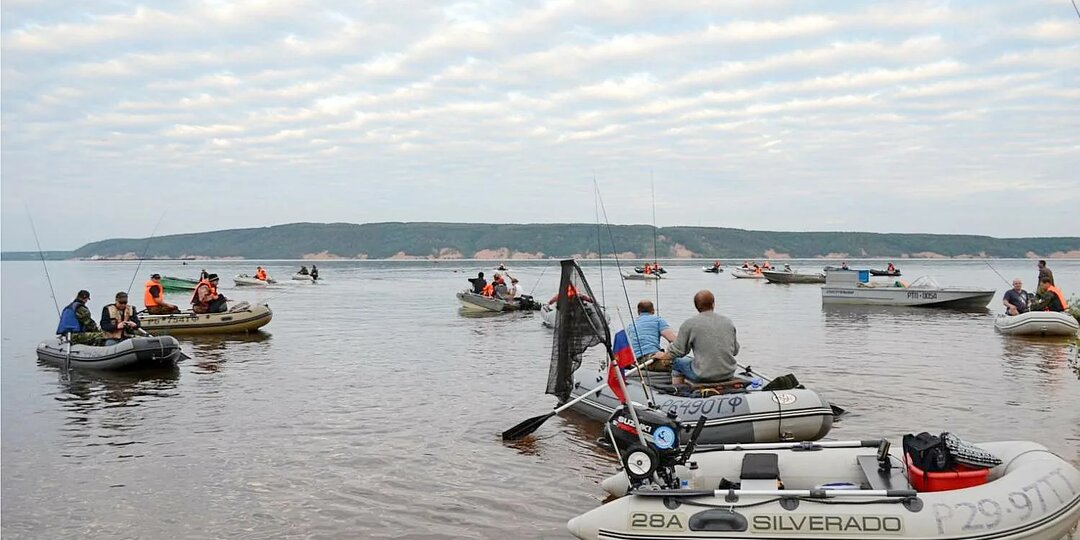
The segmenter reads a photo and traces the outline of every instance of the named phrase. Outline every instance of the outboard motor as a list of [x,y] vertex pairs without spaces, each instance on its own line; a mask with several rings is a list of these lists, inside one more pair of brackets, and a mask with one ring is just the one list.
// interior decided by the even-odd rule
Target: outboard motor
[[[650,486],[672,489],[680,488],[680,481],[675,475],[675,466],[684,463],[691,453],[703,427],[705,418],[701,418],[688,441],[680,441],[680,429],[674,410],[665,414],[655,409],[635,409],[647,445],[642,446],[638,436],[637,428],[628,410],[628,405],[622,405],[611,415],[607,426],[631,483],[632,489]],[[680,447],[685,442],[685,450]]]

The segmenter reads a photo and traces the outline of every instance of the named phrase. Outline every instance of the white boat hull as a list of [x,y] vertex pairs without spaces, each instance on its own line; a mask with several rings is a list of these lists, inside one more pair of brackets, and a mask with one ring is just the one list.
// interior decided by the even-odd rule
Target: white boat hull
[[1032,311],[1015,316],[999,315],[995,321],[995,329],[1004,334],[1011,335],[1040,336],[1075,336],[1080,329],[1080,325],[1072,315],[1065,313],[1042,311]]
[[[986,484],[947,491],[920,492],[913,498],[886,494],[858,493],[866,488],[900,490],[908,488],[902,466],[902,450],[895,444],[890,452],[896,466],[888,477],[889,487],[881,488],[874,457],[877,448],[825,449],[814,451],[776,450],[729,450],[695,453],[688,461],[696,464],[696,470],[678,467],[679,479],[688,479],[688,497],[666,496],[661,492],[644,492],[620,498],[568,521],[567,527],[577,538],[615,540],[725,538],[790,539],[869,538],[981,540],[1020,539],[1058,540],[1080,521],[1080,470],[1038,444],[1027,442],[997,442],[978,445],[1005,462],[991,470]],[[779,476],[785,490],[812,490],[826,483],[844,482],[864,489],[831,492],[829,498],[785,497],[776,489],[741,492],[715,491],[721,478],[740,480],[742,460],[747,453],[777,455]],[[619,478],[604,480],[604,486],[617,486]],[[858,463],[861,456],[869,468]]]
[[496,298],[476,294],[470,291],[463,291],[456,294],[462,308],[471,311],[481,311],[496,312],[507,311],[513,309],[512,304]]
[[245,275],[239,275],[234,278],[234,284],[237,286],[265,286],[274,283],[274,280],[270,279],[266,280],[267,281],[257,279],[253,277]]
[[291,279],[297,281],[308,282],[312,282],[316,281],[309,275],[301,274],[294,274]]
[[985,308],[996,292],[992,289],[966,289],[954,288],[920,289],[897,287],[876,287],[827,285],[821,288],[823,304],[847,304],[960,308]]
[[653,281],[662,279],[662,276],[658,274],[640,274],[636,273],[632,274],[628,273],[623,273],[622,275],[624,280],[632,280]]
[[746,271],[742,269],[734,269],[729,272],[733,278],[744,279],[766,279],[762,273],[750,271]]

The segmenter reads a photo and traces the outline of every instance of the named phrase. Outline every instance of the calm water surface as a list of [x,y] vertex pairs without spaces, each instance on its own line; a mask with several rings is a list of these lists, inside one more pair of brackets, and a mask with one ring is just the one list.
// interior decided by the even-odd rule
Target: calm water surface
[[[530,439],[510,445],[499,440],[501,431],[554,405],[543,393],[552,337],[534,312],[475,318],[460,315],[453,294],[479,269],[490,275],[492,264],[477,262],[329,262],[318,265],[325,282],[314,285],[287,283],[267,290],[223,290],[232,298],[269,302],[276,315],[264,332],[250,336],[180,339],[192,359],[173,371],[119,376],[76,372],[68,383],[57,369],[37,364],[33,347],[55,329],[56,316],[41,263],[3,262],[2,269],[2,533],[5,538],[506,538],[566,538],[564,522],[603,500],[598,481],[614,471],[613,456],[593,446],[601,426],[581,418],[553,418]],[[1070,341],[1008,338],[995,334],[992,322],[1001,300],[982,313],[927,310],[821,306],[819,286],[769,284],[701,273],[699,263],[669,264],[669,278],[659,284],[660,312],[676,326],[693,313],[691,294],[706,286],[718,295],[718,309],[735,320],[743,348],[738,359],[772,375],[789,371],[851,412],[831,431],[830,438],[896,437],[911,431],[953,431],[970,440],[1035,440],[1080,466],[1080,373]],[[135,262],[58,262],[48,264],[61,307],[81,288],[90,289],[94,314],[133,278]],[[900,264],[907,279],[931,273],[943,284],[995,287],[1000,297],[1007,285],[982,261],[925,261]],[[254,271],[254,264],[216,261],[181,266],[177,261],[143,264],[132,293],[137,299],[149,272],[191,277],[203,266],[225,277]],[[557,263],[515,263],[516,274],[543,299],[557,289]],[[1080,261],[1052,261],[1057,283],[1067,294],[1080,292]],[[992,265],[1008,279],[1019,276],[1030,289],[1037,274],[1032,261],[996,261]],[[606,304],[624,303],[615,271],[604,266]],[[628,282],[630,301],[656,295],[653,283]],[[269,264],[270,275],[286,279],[300,263]],[[601,290],[599,268],[586,266],[594,290]],[[630,313],[624,305],[613,317],[615,326]],[[807,270],[821,267],[817,261],[794,264]]]

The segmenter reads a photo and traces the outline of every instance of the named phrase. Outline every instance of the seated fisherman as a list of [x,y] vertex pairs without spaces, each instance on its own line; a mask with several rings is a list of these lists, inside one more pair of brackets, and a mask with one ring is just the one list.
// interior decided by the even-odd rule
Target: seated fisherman
[[219,313],[227,311],[227,298],[217,292],[217,286],[220,278],[215,274],[209,274],[207,279],[201,280],[197,286],[192,297],[191,302],[193,311],[200,314],[211,313]]
[[[669,343],[675,342],[677,335],[666,320],[655,314],[654,304],[648,300],[641,300],[637,306],[638,316],[633,323],[626,327],[626,333],[630,344],[639,363],[654,357],[656,353],[660,352],[660,341],[662,337]],[[672,362],[656,360],[646,368],[651,371],[670,371]]]
[[90,292],[81,289],[77,294],[76,299],[62,310],[56,334],[61,335],[70,335],[71,344],[98,345],[103,335],[86,304],[90,299]]
[[[672,364],[672,384],[682,384],[686,381],[697,383],[721,382],[733,378],[737,365],[734,357],[738,354],[739,348],[734,323],[727,317],[714,312],[715,297],[709,290],[702,290],[694,295],[694,304],[699,314],[685,321],[680,327],[676,338],[667,351],[654,354],[653,358],[662,361],[674,360]],[[691,352],[695,355],[691,358],[682,358]]]
[[1008,315],[1014,316],[1028,311],[1030,302],[1029,293],[1022,288],[1022,282],[1019,278],[1015,278],[1012,283],[1013,287],[1005,292],[1004,297],[1002,302],[1006,309]]
[[1052,277],[1044,276],[1040,280],[1038,291],[1035,301],[1033,301],[1030,307],[1031,311],[1041,311],[1064,312],[1069,308],[1062,291],[1054,285]]
[[115,295],[115,303],[104,307],[101,314],[100,324],[106,346],[115,344],[133,335],[133,331],[141,326],[135,312],[134,307],[128,304],[128,294],[122,290]]
[[160,282],[161,275],[156,273],[151,275],[151,279],[144,284],[144,304],[146,311],[150,314],[158,315],[179,313],[180,309],[176,306],[165,301],[163,286]]

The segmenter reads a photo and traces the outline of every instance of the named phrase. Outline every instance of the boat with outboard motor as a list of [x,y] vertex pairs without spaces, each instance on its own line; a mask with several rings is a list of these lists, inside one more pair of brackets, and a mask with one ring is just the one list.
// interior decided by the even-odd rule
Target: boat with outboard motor
[[506,300],[495,297],[491,297],[476,293],[471,290],[466,290],[455,293],[462,309],[469,311],[482,311],[491,312],[514,311],[518,310],[525,311],[542,310],[542,306],[530,295],[522,295],[511,300]]
[[39,343],[37,347],[37,358],[44,362],[62,366],[69,365],[75,368],[102,370],[127,370],[157,368],[172,366],[176,364],[182,352],[176,339],[170,336],[131,337],[112,345],[101,346],[78,344],[70,344],[62,335]]
[[963,540],[1059,539],[1080,521],[1080,470],[1037,443],[1019,441],[982,443],[976,447],[960,442],[975,453],[966,457],[988,456],[991,461],[978,467],[959,466],[948,472],[922,472],[902,450],[883,440],[798,442],[766,444],[736,444],[696,450],[692,437],[684,449],[677,431],[670,425],[653,428],[656,435],[645,447],[630,440],[621,455],[624,471],[603,481],[604,489],[621,497],[570,520],[566,527],[579,539],[634,540],[638,539],[755,538],[813,539],[830,538],[945,538]]
[[234,282],[236,286],[264,286],[276,283],[276,281],[271,278],[265,280],[261,280],[252,276],[245,274],[235,275]]
[[139,318],[143,328],[149,332],[176,335],[213,334],[243,333],[257,330],[270,322],[273,315],[272,311],[266,303],[252,305],[243,301],[235,304],[227,312],[198,314],[190,310],[175,314],[163,315],[152,315],[144,311],[139,313]]
[[723,272],[723,269],[719,267],[715,266],[705,266],[703,267],[702,268],[703,272],[710,273],[718,274]]
[[899,269],[894,268],[893,270],[887,270],[869,269],[870,275],[877,277],[900,277],[901,273]]
[[1015,316],[999,315],[995,320],[994,324],[996,330],[1003,334],[1012,335],[1037,336],[1041,337],[1050,336],[1072,336],[1077,334],[1080,329],[1077,319],[1068,313],[1045,311],[1029,311]]
[[733,278],[746,279],[765,279],[765,277],[762,270],[745,269],[741,268],[731,269],[730,274]]
[[[659,274],[663,274],[667,273],[666,269],[662,267],[654,267],[649,269],[651,273]],[[640,274],[645,274],[645,267],[634,267],[635,273]]]
[[[651,410],[672,414],[680,429],[687,430],[701,417],[706,417],[700,441],[710,443],[737,442],[759,442],[793,439],[817,439],[826,435],[832,427],[834,408],[817,393],[804,387],[792,376],[781,377],[771,381],[749,368],[731,380],[719,383],[677,388],[671,385],[670,371],[639,371],[627,380],[627,397],[633,402],[649,405]],[[609,419],[621,404],[612,389],[602,382],[608,380],[608,366],[602,362],[594,369],[581,369],[582,355],[589,347],[604,344],[610,349],[611,331],[605,318],[599,316],[592,300],[594,296],[581,270],[573,260],[564,260],[559,291],[574,291],[573,295],[560,293],[557,299],[554,335],[547,390],[574,411],[601,421]]]
[[994,296],[995,290],[991,289],[959,287],[943,287],[929,276],[920,277],[909,285],[898,282],[887,284],[870,283],[868,270],[857,271],[826,271],[826,283],[821,290],[823,304],[854,304],[971,309],[985,308]]
[[790,284],[822,284],[826,282],[826,275],[819,273],[813,274],[809,274],[792,271],[762,270],[762,276],[771,283]]

